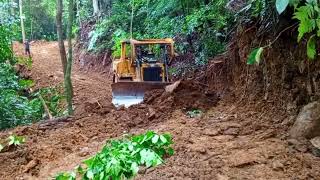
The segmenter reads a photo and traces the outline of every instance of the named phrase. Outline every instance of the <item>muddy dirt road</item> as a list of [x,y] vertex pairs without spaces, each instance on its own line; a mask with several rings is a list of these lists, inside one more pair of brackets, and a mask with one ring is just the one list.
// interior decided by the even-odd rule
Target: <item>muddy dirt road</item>
[[[168,132],[173,134],[175,155],[166,160],[166,164],[156,168],[149,169],[138,175],[137,179],[216,179],[220,180],[233,179],[320,179],[320,160],[309,153],[304,153],[291,148],[290,144],[285,140],[288,117],[285,113],[279,111],[266,102],[245,103],[223,98],[219,103],[204,102],[209,109],[199,118],[188,118],[183,110],[183,106],[176,103],[176,99],[170,97],[160,102],[168,102],[161,105],[147,104],[133,108],[116,110],[111,106],[110,78],[105,75],[94,72],[83,72],[74,64],[72,77],[74,82],[76,114],[74,118],[52,124],[40,123],[29,126],[20,127],[0,133],[0,138],[4,138],[10,133],[15,133],[27,137],[27,142],[23,146],[8,152],[0,153],[0,179],[47,179],[54,176],[58,172],[71,170],[83,160],[97,152],[103,145],[106,139],[121,137],[124,133],[140,133],[150,129],[159,132]],[[37,81],[37,87],[44,87],[58,84],[62,82],[62,74],[57,43],[39,42],[32,44],[32,51],[34,59],[31,77]],[[22,53],[21,44],[14,47],[18,53]],[[183,94],[187,96],[192,95],[185,92],[174,98],[182,98]],[[151,112],[155,112],[159,115],[150,116]],[[170,111],[166,107],[170,106]]]

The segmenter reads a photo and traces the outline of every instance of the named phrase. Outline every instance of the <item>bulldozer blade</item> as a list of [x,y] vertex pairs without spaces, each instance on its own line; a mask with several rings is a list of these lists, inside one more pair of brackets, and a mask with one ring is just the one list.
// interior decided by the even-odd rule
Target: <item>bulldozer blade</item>
[[168,85],[171,83],[155,82],[118,82],[111,85],[113,98],[112,102],[115,106],[119,106],[123,105],[126,107],[128,107],[132,105],[141,103],[143,100],[145,92],[148,91],[155,89],[163,89]]

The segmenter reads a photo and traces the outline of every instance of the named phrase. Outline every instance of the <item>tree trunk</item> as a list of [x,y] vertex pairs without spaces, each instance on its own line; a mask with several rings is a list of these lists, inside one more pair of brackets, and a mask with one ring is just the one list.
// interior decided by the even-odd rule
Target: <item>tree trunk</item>
[[19,0],[19,9],[20,15],[21,27],[22,39],[24,43],[26,40],[25,30],[23,16],[23,9],[22,0]]
[[66,53],[63,39],[63,35],[62,20],[62,15],[63,5],[62,0],[57,0],[57,7],[56,20],[57,28],[58,42],[59,46],[60,54],[63,70],[64,75],[66,74],[66,70],[67,62]]
[[29,40],[33,40],[34,39],[33,36],[33,17],[31,11],[32,13],[32,7],[31,9],[32,5],[31,0],[28,0],[28,2],[30,17],[29,16],[30,20],[30,29]]
[[81,20],[80,7],[80,1],[76,1],[77,10],[77,14],[79,23],[80,30],[82,26]]
[[99,14],[99,1],[97,0],[92,0],[93,5],[93,9],[94,13],[95,16]]
[[74,4],[73,0],[69,0],[69,6],[68,10],[69,12],[67,29],[68,45],[68,55],[66,73],[64,78],[65,88],[65,93],[68,105],[68,114],[71,115],[73,114],[72,99],[73,94],[73,90],[71,78],[72,60],[72,33],[73,17],[74,13],[73,12]]
[[131,15],[130,30],[130,37],[133,38],[133,25],[134,11],[134,0],[131,0],[132,5],[131,10]]

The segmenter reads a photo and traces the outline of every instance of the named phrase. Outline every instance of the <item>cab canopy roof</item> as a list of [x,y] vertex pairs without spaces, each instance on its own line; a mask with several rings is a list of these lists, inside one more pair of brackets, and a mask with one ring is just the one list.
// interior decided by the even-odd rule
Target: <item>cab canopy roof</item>
[[157,44],[172,44],[174,43],[173,39],[169,38],[165,38],[167,39],[149,39],[139,40],[133,39],[123,40],[122,43],[130,44],[135,45],[142,45]]

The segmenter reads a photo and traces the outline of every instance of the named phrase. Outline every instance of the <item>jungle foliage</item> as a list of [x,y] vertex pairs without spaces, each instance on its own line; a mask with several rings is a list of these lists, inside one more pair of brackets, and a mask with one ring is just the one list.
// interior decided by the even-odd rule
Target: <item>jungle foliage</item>
[[[250,12],[251,16],[259,17],[261,22],[268,15],[278,13],[274,17],[289,14],[293,20],[297,21],[298,30],[297,41],[299,43],[304,42],[306,45],[306,53],[309,60],[315,60],[317,56],[318,52],[317,47],[317,42],[320,37],[320,5],[318,0],[278,0],[274,1],[260,0],[251,0],[248,5],[242,10],[246,12]],[[271,48],[273,43],[278,39],[276,39],[265,46],[256,48],[249,54],[247,64],[259,64],[262,55],[265,48]],[[267,22],[274,26],[280,22],[277,20],[271,21],[270,18]],[[294,27],[295,24],[288,27],[284,30]],[[270,11],[270,7],[272,7],[273,11]],[[263,29],[267,27],[262,25]]]
[[76,167],[77,173],[73,172],[69,173],[68,172],[60,173],[54,178],[57,180],[76,180],[76,174],[84,180],[95,179],[105,179],[120,180],[133,178],[139,172],[139,166],[146,166],[146,168],[154,167],[164,163],[163,157],[173,155],[174,151],[171,146],[173,143],[172,138],[170,134],[158,134],[152,131],[145,132],[147,133],[126,137],[122,139],[108,141],[101,151],[94,156],[84,161],[85,168],[81,166]]
[[18,64],[30,68],[32,65],[32,58],[15,57],[12,50],[12,40],[14,39],[15,33],[14,29],[16,28],[17,18],[8,13],[8,9],[15,7],[14,3],[0,2],[0,11],[2,16],[0,18],[0,130],[26,124],[30,124],[39,120],[46,116],[44,110],[43,103],[40,98],[40,94],[53,115],[60,115],[63,113],[61,109],[63,106],[63,97],[58,89],[54,88],[45,88],[35,92],[31,92],[30,89],[34,84],[32,80],[20,78],[15,69],[14,66]]
[[108,4],[101,7],[99,15],[94,18],[92,16],[92,10],[89,5],[92,1],[88,1],[82,7],[81,12],[88,15],[81,18],[84,21],[96,21],[95,27],[89,34],[90,39],[87,48],[90,51],[98,52],[107,49],[112,49],[115,56],[119,56],[119,40],[127,38],[131,38],[131,19],[132,21],[132,37],[137,39],[152,38],[172,38],[176,41],[177,51],[182,54],[189,52],[195,54],[197,64],[202,64],[206,62],[208,58],[222,52],[227,38],[228,28],[232,19],[230,14],[225,7],[227,0],[200,0],[196,1],[184,0],[133,0],[129,1],[119,0],[105,1],[101,0],[101,4]]

